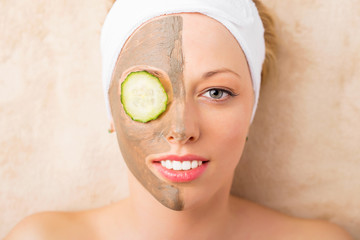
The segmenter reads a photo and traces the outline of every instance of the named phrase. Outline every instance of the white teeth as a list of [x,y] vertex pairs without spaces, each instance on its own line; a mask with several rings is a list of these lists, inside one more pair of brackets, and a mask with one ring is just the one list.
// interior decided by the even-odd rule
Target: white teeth
[[182,170],[187,170],[191,169],[191,162],[189,161],[185,161],[183,162],[182,163]]
[[173,168],[172,164],[173,166],[172,161],[168,160],[166,160],[165,164],[167,165],[165,167],[168,169],[172,169]]
[[179,161],[173,161],[173,165],[172,163],[173,167],[173,169],[176,170],[182,170],[182,163]]
[[178,161],[166,160],[162,160],[161,163],[162,166],[168,169],[172,169],[177,171],[182,170],[187,170],[194,169],[202,165],[202,161],[193,160],[191,161],[182,161],[184,162]]
[[194,160],[191,162],[191,166],[193,169],[198,167],[198,161]]

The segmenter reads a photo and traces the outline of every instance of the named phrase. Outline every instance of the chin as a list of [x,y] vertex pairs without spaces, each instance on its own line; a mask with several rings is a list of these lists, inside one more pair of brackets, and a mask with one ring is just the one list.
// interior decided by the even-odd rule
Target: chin
[[[182,187],[182,191],[183,207],[182,211],[189,211],[197,209],[201,209],[203,207],[207,208],[220,203],[227,200],[230,195],[230,191],[232,182],[232,178],[229,177],[228,179],[223,179],[223,181],[214,179],[214,181],[199,181],[198,183],[190,184],[186,186]],[[233,176],[230,173],[229,176]]]

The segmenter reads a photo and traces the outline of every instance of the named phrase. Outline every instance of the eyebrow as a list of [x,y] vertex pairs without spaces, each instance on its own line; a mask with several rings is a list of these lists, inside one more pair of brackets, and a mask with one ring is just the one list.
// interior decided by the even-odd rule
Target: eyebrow
[[239,77],[240,78],[242,77],[237,73],[227,68],[221,68],[219,69],[218,69],[204,73],[202,77],[204,79],[209,78],[217,74],[224,73],[231,73]]

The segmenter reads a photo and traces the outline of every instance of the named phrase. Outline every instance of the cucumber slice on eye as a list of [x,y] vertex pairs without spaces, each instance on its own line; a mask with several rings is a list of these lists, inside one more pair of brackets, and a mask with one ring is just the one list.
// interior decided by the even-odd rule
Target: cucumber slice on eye
[[168,96],[164,88],[159,79],[155,76],[145,71],[141,71],[137,72],[133,72],[128,75],[121,85],[121,102],[123,105],[125,112],[135,121],[145,123],[149,121],[157,119],[166,109],[168,101]]

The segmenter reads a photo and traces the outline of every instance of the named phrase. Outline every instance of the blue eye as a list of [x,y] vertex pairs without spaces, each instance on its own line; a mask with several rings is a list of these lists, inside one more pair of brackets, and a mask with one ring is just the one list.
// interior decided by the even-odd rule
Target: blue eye
[[208,90],[202,95],[209,98],[210,98],[214,100],[220,100],[228,97],[229,96],[234,96],[234,94],[228,90],[221,89],[217,88],[213,88]]
[[210,91],[209,89],[209,94],[211,98],[217,99],[221,99],[222,98],[225,93],[225,95],[228,94],[223,91],[219,89],[211,89]]

